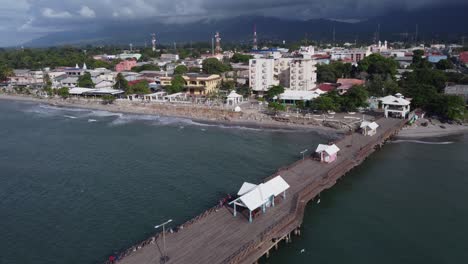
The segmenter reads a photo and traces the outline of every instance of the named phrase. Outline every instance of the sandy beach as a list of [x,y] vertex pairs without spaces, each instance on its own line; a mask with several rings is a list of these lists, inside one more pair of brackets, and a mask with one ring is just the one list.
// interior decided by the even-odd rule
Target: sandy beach
[[[468,125],[448,124],[444,124],[436,120],[420,119],[412,125],[404,127],[398,134],[398,138],[405,139],[416,139],[421,138],[440,137],[463,134],[468,133]],[[423,126],[422,123],[427,123],[427,126]]]
[[105,105],[99,100],[94,100],[70,98],[65,100],[58,98],[40,98],[31,96],[27,96],[6,94],[0,94],[0,99],[9,100],[37,102],[55,106],[79,108],[106,111],[119,113],[138,114],[163,116],[189,119],[196,122],[207,124],[217,124],[234,127],[238,126],[256,128],[297,130],[306,131],[314,131],[318,133],[329,134],[337,134],[344,131],[324,126],[314,120],[300,120],[297,122],[281,122],[274,120],[268,115],[261,113],[257,110],[245,109],[238,114],[230,109],[217,107],[208,107],[203,105],[183,104],[131,102],[125,100],[117,100],[112,104]]
[[[208,107],[203,105],[183,104],[155,103],[131,102],[124,100],[116,100],[113,104],[105,105],[98,100],[75,98],[70,98],[65,100],[58,98],[41,98],[30,96],[4,94],[0,94],[0,99],[8,100],[29,101],[64,107],[72,107],[121,113],[153,115],[183,118],[206,124],[218,124],[228,126],[238,126],[255,128],[278,129],[284,129],[308,131],[314,131],[318,133],[329,134],[338,134],[346,131],[328,127],[314,120],[295,120],[295,122],[280,122],[275,120],[270,116],[259,112],[258,110],[246,109],[239,113],[234,112],[230,109],[218,107]],[[468,125],[444,124],[436,120],[420,119],[412,125],[404,127],[398,135],[398,138],[407,139],[412,139],[447,136],[468,133]],[[423,126],[422,123],[427,123],[427,126]]]

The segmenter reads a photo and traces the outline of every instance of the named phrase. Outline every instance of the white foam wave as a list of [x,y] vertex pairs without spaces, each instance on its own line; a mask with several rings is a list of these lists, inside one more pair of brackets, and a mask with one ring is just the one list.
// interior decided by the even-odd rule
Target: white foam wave
[[97,120],[95,119],[88,119],[88,122],[97,122]]
[[428,141],[414,140],[397,140],[393,141],[390,142],[394,143],[413,143],[420,144],[437,145],[445,145],[451,144],[455,143],[450,141],[442,142],[432,142]]
[[90,110],[78,108],[66,107],[56,106],[44,104],[40,104],[38,107],[43,109],[59,111],[76,112],[90,112]]
[[76,119],[77,117],[76,116],[64,115],[64,117],[71,119]]

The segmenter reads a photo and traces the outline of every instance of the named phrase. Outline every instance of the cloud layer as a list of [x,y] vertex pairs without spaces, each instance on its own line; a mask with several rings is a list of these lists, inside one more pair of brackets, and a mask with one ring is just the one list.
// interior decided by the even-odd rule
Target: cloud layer
[[295,19],[327,18],[342,19],[358,19],[380,14],[389,9],[414,9],[431,6],[437,4],[463,3],[464,0],[318,0],[259,0],[255,1],[247,0],[178,0],[172,1],[160,0],[26,0],[0,0],[0,33],[12,35],[11,39],[0,41],[0,45],[7,43],[13,43],[40,35],[45,33],[104,24],[109,22],[139,20],[143,19],[182,23],[202,18],[218,18],[242,15],[261,15]]

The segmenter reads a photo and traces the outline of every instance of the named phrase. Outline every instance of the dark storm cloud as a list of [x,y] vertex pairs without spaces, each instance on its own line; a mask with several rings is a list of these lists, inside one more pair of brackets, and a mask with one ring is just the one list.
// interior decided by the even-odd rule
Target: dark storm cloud
[[74,28],[85,27],[116,21],[126,21],[148,19],[182,23],[202,18],[218,18],[242,15],[261,15],[295,19],[325,18],[342,19],[360,19],[380,14],[389,9],[416,9],[441,4],[464,3],[464,0],[348,0],[213,0],[66,0],[0,0],[0,32],[16,33],[12,36],[12,42],[16,39],[22,39],[33,34],[41,34]]

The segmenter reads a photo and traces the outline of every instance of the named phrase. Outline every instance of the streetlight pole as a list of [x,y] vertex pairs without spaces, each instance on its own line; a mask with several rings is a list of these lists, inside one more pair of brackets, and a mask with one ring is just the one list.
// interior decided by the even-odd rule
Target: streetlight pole
[[161,257],[162,263],[166,263],[167,260],[169,260],[169,258],[166,253],[166,249],[165,232],[165,225],[168,224],[174,220],[170,219],[169,220],[159,225],[157,225],[153,228],[158,229],[160,227],[162,227],[163,231],[163,256]]

